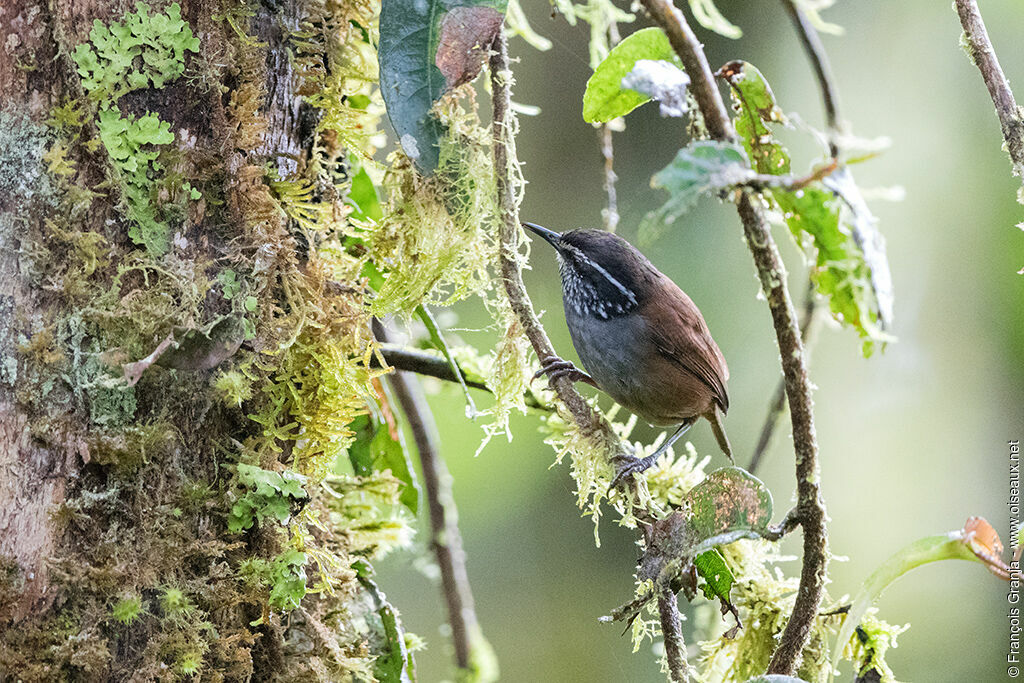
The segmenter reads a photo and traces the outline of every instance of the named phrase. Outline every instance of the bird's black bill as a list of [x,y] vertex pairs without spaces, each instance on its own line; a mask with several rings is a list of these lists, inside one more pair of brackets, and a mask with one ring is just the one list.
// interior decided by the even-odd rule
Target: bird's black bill
[[522,226],[528,229],[544,239],[555,247],[562,236],[558,233],[533,223],[523,222]]

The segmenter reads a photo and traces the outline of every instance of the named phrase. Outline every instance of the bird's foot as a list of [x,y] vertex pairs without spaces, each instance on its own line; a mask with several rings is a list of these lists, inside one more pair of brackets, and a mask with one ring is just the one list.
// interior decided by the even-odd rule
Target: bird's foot
[[616,474],[609,487],[609,491],[613,490],[629,480],[633,474],[642,473],[651,467],[656,461],[658,454],[653,454],[643,458],[638,458],[634,456],[625,454],[618,454],[613,459]]
[[565,360],[557,356],[549,356],[542,361],[541,365],[541,369],[534,374],[533,381],[547,374],[549,387],[554,388],[553,384],[558,378],[565,377],[574,383],[582,381],[597,387],[596,383],[590,375],[579,369],[570,361]]

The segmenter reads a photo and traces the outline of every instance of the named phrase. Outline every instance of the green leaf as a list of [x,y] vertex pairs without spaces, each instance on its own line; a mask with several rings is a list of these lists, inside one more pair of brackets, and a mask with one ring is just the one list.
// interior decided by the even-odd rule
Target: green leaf
[[351,184],[348,195],[349,202],[354,208],[352,216],[360,220],[367,220],[380,221],[383,215],[377,190],[364,167],[360,167],[358,171],[352,176]]
[[[884,331],[891,321],[893,302],[892,286],[882,238],[847,169],[840,168],[822,182],[816,182],[795,192],[777,188],[766,190],[764,195],[782,215],[794,238],[805,250],[809,259],[813,259],[812,277],[819,293],[827,298],[834,318],[858,331],[863,341],[864,355],[870,355],[876,342],[887,342],[893,339]],[[737,116],[735,124],[754,169],[761,174],[781,175],[790,173],[791,161],[786,149],[774,139],[771,126],[787,123],[764,76],[753,65],[735,60],[727,64],[717,73],[731,85],[732,99]]]
[[503,21],[508,0],[382,0],[378,57],[380,68],[380,88],[390,120],[406,153],[420,172],[429,175],[436,169],[439,159],[439,142],[443,132],[442,124],[431,114],[432,105],[449,89],[470,81],[477,75],[488,53],[488,49]]
[[701,482],[688,491],[684,498],[689,507],[687,524],[691,556],[701,553],[710,548],[744,538],[758,538],[767,530],[773,511],[773,503],[771,493],[763,483],[753,475],[739,467],[727,467],[713,471]]
[[803,679],[790,676],[775,674],[766,674],[749,679],[744,683],[809,683]]
[[350,427],[357,436],[348,449],[348,456],[356,476],[365,477],[376,471],[390,469],[395,478],[404,484],[399,494],[399,501],[416,515],[420,492],[416,476],[400,433],[398,439],[393,438],[388,424],[384,422],[377,424],[368,416],[359,416]]
[[429,310],[425,305],[421,304],[416,309],[416,313],[425,326],[434,347],[444,355],[462,389],[467,406],[467,412],[470,417],[475,417],[478,413],[462,373],[461,369],[452,354],[438,324]]
[[710,599],[717,598],[728,604],[731,589],[735,578],[720,552],[716,548],[694,557],[694,565],[700,575],[704,578],[705,582],[701,587],[705,597]]
[[633,33],[613,48],[597,68],[587,83],[583,99],[583,119],[588,122],[606,122],[626,114],[651,99],[648,95],[622,88],[622,81],[633,69],[638,60],[668,61],[681,69],[682,65],[663,32],[657,28],[647,28]]
[[666,189],[670,196],[662,207],[647,214],[639,226],[639,243],[650,244],[683,214],[693,207],[700,196],[742,182],[750,177],[751,173],[745,151],[738,145],[713,141],[697,141],[680,150],[672,162],[653,177],[651,183],[652,187]]
[[[846,614],[832,651],[832,669],[836,668],[845,646],[869,609],[887,587],[906,573],[924,564],[945,560],[963,560],[979,562],[1004,571],[1009,570],[1005,565],[999,566],[998,553],[1002,551],[1002,545],[991,526],[981,518],[970,518],[964,528],[946,534],[926,537],[909,544],[890,557],[865,581]],[[992,536],[986,539],[978,530],[985,526]]]

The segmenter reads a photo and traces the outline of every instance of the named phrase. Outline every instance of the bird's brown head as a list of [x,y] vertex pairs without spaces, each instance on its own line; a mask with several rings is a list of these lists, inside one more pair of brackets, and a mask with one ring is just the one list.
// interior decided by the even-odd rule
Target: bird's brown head
[[643,302],[652,284],[658,276],[658,272],[646,257],[625,240],[615,234],[600,230],[580,229],[558,233],[531,223],[522,223],[525,227],[544,239],[554,247],[557,253],[565,303],[577,314],[607,319],[629,314]]

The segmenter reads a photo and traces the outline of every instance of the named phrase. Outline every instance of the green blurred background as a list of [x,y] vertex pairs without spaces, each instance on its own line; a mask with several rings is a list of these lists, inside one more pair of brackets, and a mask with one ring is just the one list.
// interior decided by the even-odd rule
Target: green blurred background
[[[1024,237],[1014,225],[1023,219],[991,104],[977,72],[958,45],[961,29],[949,2],[841,2],[824,16],[847,29],[844,37],[824,36],[851,131],[863,137],[889,136],[894,144],[881,157],[853,168],[862,188],[903,186],[905,200],[871,202],[887,241],[895,288],[897,344],[865,361],[854,332],[822,326],[811,364],[832,552],[849,560],[831,563],[832,596],[850,593],[890,554],[914,539],[959,528],[969,515],[983,515],[1007,541],[1008,439],[1024,438],[1024,276]],[[474,459],[482,431],[465,419],[459,391],[428,382],[454,486],[477,611],[486,635],[496,649],[505,681],[663,681],[649,645],[634,655],[619,626],[599,625],[597,618],[631,597],[635,534],[616,527],[610,514],[601,525],[602,548],[594,546],[592,522],[579,516],[567,465],[550,468],[553,458],[529,416],[513,419],[514,442],[496,439]],[[747,463],[780,373],[774,337],[734,208],[708,199],[645,252],[697,301],[730,365],[731,408],[726,423],[740,465]],[[518,146],[528,184],[522,217],[558,230],[601,224],[603,168],[595,130],[581,119],[581,97],[588,76],[587,26],[571,28],[542,1],[525,6],[534,28],[555,43],[543,54],[514,38],[515,100],[543,108],[538,117],[522,117]],[[947,562],[920,568],[883,594],[880,616],[893,623],[912,623],[888,658],[900,681],[1007,681],[1007,586],[975,563]],[[755,63],[770,81],[782,108],[821,129],[824,120],[816,84],[780,3],[718,0],[719,9],[746,32],[741,40],[729,41],[696,26],[714,68],[737,57]],[[406,627],[426,638],[429,649],[416,655],[421,680],[430,683],[451,677],[451,653],[444,630],[444,609],[422,533],[417,548],[379,561],[380,584],[402,613]],[[639,219],[664,198],[648,182],[686,140],[679,121],[659,119],[656,106],[647,105],[630,115],[626,132],[614,136],[622,235],[634,240]],[[560,311],[560,292],[553,254],[542,245],[535,249],[526,282],[558,350],[575,359]],[[1019,49],[1024,13],[1018,2],[982,2],[990,33],[1011,81],[1024,83],[1024,56]],[[759,474],[774,493],[779,514],[790,506],[794,484],[791,442],[785,421]],[[777,230],[798,302],[803,292],[800,258],[784,230]],[[803,134],[791,134],[795,173],[808,169],[817,150]],[[456,308],[459,328],[484,328],[490,321],[476,301]],[[723,464],[705,423],[690,432],[697,449]],[[489,334],[462,333],[469,343],[489,344]],[[652,439],[656,433],[644,425],[633,436]],[[783,548],[798,554],[796,538]]]

